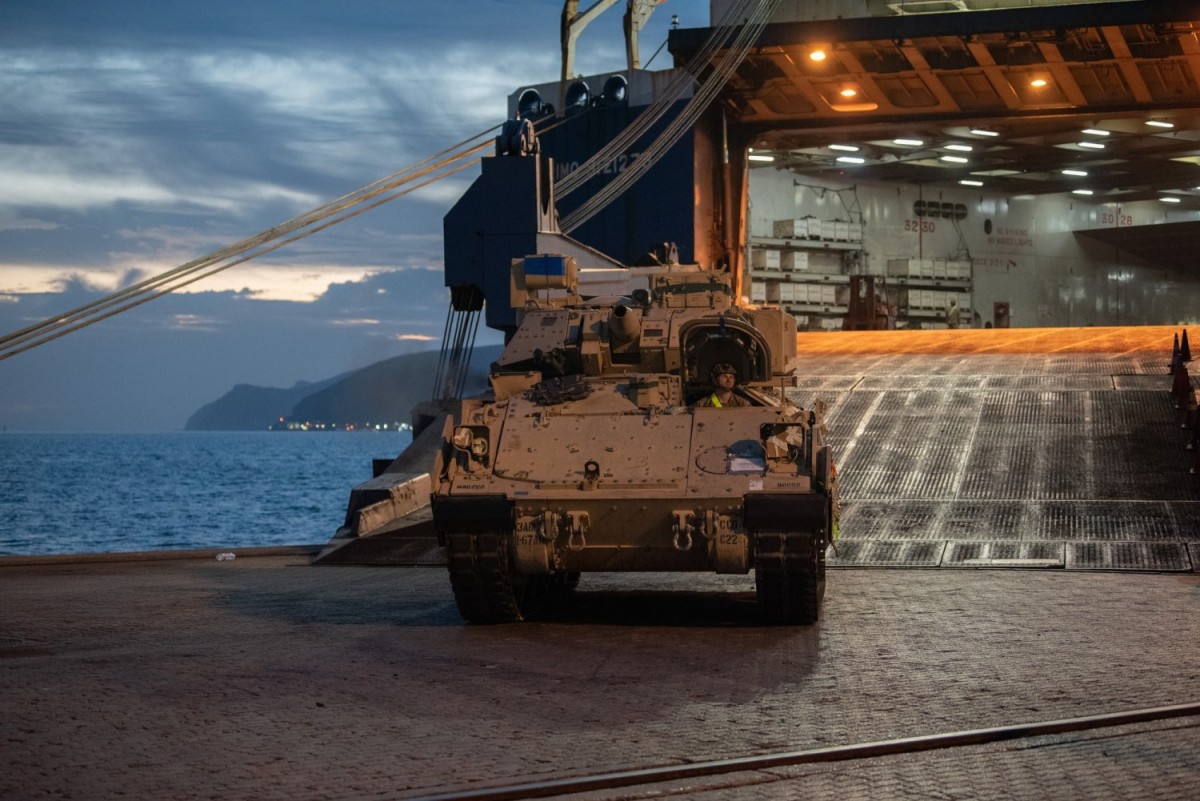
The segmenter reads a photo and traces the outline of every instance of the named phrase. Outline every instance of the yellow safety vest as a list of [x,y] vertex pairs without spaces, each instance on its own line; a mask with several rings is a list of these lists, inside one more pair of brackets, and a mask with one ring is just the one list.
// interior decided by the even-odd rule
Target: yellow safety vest
[[723,404],[719,400],[715,392],[710,396],[711,405],[716,408],[723,408]]

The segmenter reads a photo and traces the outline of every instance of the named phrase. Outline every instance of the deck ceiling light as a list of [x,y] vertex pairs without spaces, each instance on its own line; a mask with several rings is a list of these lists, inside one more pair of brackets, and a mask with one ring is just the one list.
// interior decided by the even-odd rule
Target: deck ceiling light
[[825,61],[828,55],[828,47],[821,45],[816,45],[810,51],[808,56],[811,61],[819,63]]
[[992,137],[999,137],[999,132],[991,130],[978,128],[970,128],[970,133],[981,136]]
[[1159,120],[1147,120],[1146,125],[1155,127],[1166,128],[1174,128],[1174,124],[1170,122]]
[[955,163],[964,164],[970,161],[966,158],[957,156],[943,155],[940,160],[948,162]]
[[832,144],[827,147],[832,150],[848,152],[859,152],[859,147],[853,145],[839,144]]
[[1072,190],[1072,194],[1084,196],[1089,196],[1093,195],[1093,191],[1088,189],[1076,189]]
[[893,140],[894,144],[905,146],[920,146],[924,145],[924,141],[919,139],[905,138],[898,138]]
[[1105,149],[1104,145],[1097,142],[1084,141],[1077,143],[1079,147],[1090,149]]
[[1101,129],[1090,128],[1084,129],[1080,132],[1087,135],[1100,136],[1109,136],[1111,132]]
[[748,160],[760,162],[774,162],[775,158],[773,155],[767,154],[752,153],[748,155]]
[[835,160],[840,163],[853,164],[865,164],[865,159],[860,157],[846,156],[840,156]]
[[980,187],[984,185],[982,181],[969,179],[963,179],[959,181],[960,185],[976,187]]
[[1064,169],[1060,172],[1064,175],[1081,177],[1085,177],[1089,174],[1087,171],[1075,169]]
[[1034,88],[1039,89],[1043,88],[1049,85],[1049,81],[1046,79],[1041,77],[1037,77],[1030,81],[1030,86]]
[[1159,198],[1161,202],[1172,203],[1180,203],[1182,198],[1175,197],[1165,196]]
[[973,147],[969,145],[953,143],[944,147],[948,150],[963,152],[969,152],[973,151]]

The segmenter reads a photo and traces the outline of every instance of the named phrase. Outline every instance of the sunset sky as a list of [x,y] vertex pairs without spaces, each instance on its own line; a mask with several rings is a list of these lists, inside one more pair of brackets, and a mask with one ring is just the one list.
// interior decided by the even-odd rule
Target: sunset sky
[[[107,0],[100,2],[5,0],[0,6],[0,332],[9,333],[228,245],[432,155],[502,121],[509,92],[558,77],[560,0],[354,0],[350,2],[259,0]],[[441,218],[478,172],[475,167],[287,248],[0,363],[0,425],[8,430],[149,431],[180,429],[192,411],[241,383],[280,387],[327,378],[403,352],[438,347],[448,297],[442,285]],[[588,74],[624,68],[620,2],[587,29],[579,45],[577,72]],[[708,0],[670,0],[656,12],[641,40],[644,60],[665,40],[672,13],[685,28],[708,25]],[[665,50],[650,66],[658,70],[671,65]]]

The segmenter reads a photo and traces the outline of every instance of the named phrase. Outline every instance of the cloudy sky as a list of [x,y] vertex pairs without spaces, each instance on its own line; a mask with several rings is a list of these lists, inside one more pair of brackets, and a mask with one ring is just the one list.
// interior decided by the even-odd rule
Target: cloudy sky
[[[560,68],[558,29],[562,0],[53,0],[0,1],[0,335],[31,325],[257,233],[478,134],[504,119],[506,96],[522,85],[555,79]],[[441,218],[477,173],[475,167],[263,258],[237,267],[0,363],[0,425],[10,430],[149,431],[181,429],[191,412],[240,383],[279,387],[319,380],[407,351],[438,347],[448,298],[442,284]],[[624,67],[620,2],[589,27],[578,46],[577,71],[588,75]],[[685,28],[708,25],[708,0],[670,0],[657,11],[641,40],[644,60],[665,40],[672,13]],[[664,50],[650,68],[670,66]]]

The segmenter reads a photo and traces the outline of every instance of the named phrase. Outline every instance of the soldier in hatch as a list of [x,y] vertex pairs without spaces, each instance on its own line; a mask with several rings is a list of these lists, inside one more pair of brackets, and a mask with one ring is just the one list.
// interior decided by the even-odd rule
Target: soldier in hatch
[[719,363],[712,368],[711,379],[714,389],[712,393],[704,397],[697,402],[697,406],[722,408],[739,407],[746,407],[751,405],[746,399],[734,393],[737,382],[737,371],[730,363]]

